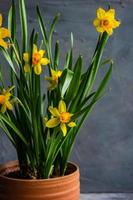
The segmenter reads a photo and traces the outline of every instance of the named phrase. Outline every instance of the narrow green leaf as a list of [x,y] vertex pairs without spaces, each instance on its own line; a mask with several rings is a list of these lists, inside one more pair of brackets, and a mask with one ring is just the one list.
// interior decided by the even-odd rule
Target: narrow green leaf
[[19,9],[21,24],[22,38],[22,43],[23,47],[22,45],[22,50],[23,54],[25,52],[27,52],[27,46],[28,38],[28,34],[27,19],[26,10],[25,5],[25,1],[23,0],[19,0]]
[[108,39],[108,35],[107,33],[103,33],[102,37],[99,44],[98,45],[96,53],[96,57],[94,54],[94,59],[92,64],[91,65],[91,72],[89,68],[88,72],[90,73],[86,74],[89,76],[86,76],[86,81],[83,91],[82,98],[86,97],[90,92],[93,86],[94,82],[96,78],[96,77],[100,64],[104,49],[105,46]]
[[60,14],[59,12],[55,17],[52,23],[50,28],[49,39],[49,53],[51,65],[52,67],[54,63],[51,62],[53,62],[52,55],[52,41],[53,35],[57,21],[58,21]]
[[73,33],[71,31],[71,50],[73,47],[73,43],[74,45],[73,38]]
[[11,127],[16,134],[17,135],[18,135],[21,140],[27,145],[27,142],[23,135],[20,131],[21,130],[17,130],[19,129],[8,119],[8,117],[1,113],[0,114],[0,120],[2,120]]
[[11,37],[13,42],[15,42],[16,30],[16,11],[15,4],[14,0],[12,0],[12,5],[9,11],[8,18],[8,28],[11,32]]
[[47,46],[48,40],[47,38],[46,27],[44,20],[42,17],[42,16],[39,6],[36,7],[36,8],[38,19],[38,20],[40,27],[43,37],[45,46]]
[[14,146],[16,145],[14,140],[8,129],[5,124],[1,119],[0,121],[0,126],[6,134],[7,136]]
[[16,76],[17,76],[17,74],[13,63],[7,50],[0,46],[0,49],[5,58],[9,64],[13,71]]
[[54,69],[56,70],[59,64],[59,41],[57,41],[55,45],[54,59]]
[[81,77],[82,65],[82,56],[79,56],[78,60],[77,61],[75,66],[74,71],[73,77],[69,87],[68,91],[66,95],[66,97],[65,97],[67,102],[74,99],[75,95],[76,95],[79,88],[80,81]]
[[108,82],[108,80],[109,80],[112,73],[112,62],[111,64],[108,71],[107,72],[100,84],[96,92],[95,93],[95,94],[90,104],[88,105],[80,111],[76,113],[73,117],[73,119],[75,119],[79,117],[83,114],[86,113],[86,116],[88,112],[89,113],[94,105],[100,98],[101,97],[106,86]]
[[60,80],[59,86],[61,90],[61,97],[63,98],[68,88],[73,77],[73,72],[71,70],[67,69],[66,68],[63,72],[61,77]]

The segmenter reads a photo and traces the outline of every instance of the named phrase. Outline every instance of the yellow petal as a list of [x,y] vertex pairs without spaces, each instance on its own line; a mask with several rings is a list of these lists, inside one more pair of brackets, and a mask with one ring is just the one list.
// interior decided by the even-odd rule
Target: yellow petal
[[48,106],[50,107],[48,108],[51,114],[56,117],[60,117],[60,114],[57,108],[53,108],[52,106]]
[[53,128],[59,125],[60,123],[60,122],[59,118],[53,118],[49,120],[46,122],[46,127],[51,128]]
[[115,10],[113,9],[109,9],[106,13],[110,18],[114,19],[115,15]]
[[37,53],[37,47],[34,43],[33,48],[33,54],[36,53]]
[[0,39],[0,46],[1,46],[7,49],[8,45],[7,44],[3,39]]
[[31,72],[30,71],[30,65],[29,64],[25,64],[24,67],[24,69],[25,73]]
[[11,35],[11,34],[9,30],[5,28],[0,28],[0,38],[4,38],[12,36]]
[[67,133],[67,128],[65,123],[61,123],[60,126],[60,127],[63,133],[64,138],[65,137]]
[[42,58],[41,61],[42,66],[43,65],[47,65],[49,62],[50,61],[46,58]]
[[114,20],[113,23],[113,28],[115,28],[119,27],[121,23],[119,22],[121,21]]
[[62,75],[62,71],[58,70],[56,71],[52,69],[51,68],[51,73],[52,77],[60,77]]
[[100,25],[100,21],[97,17],[95,20],[94,18],[93,25],[97,27],[98,26]]
[[42,71],[42,68],[40,64],[39,65],[35,65],[34,67],[34,71],[36,75],[40,75]]
[[51,69],[51,76],[55,76],[55,72],[57,72],[55,70]]
[[2,20],[3,22],[2,15],[2,14],[0,14],[0,26],[2,26]]
[[62,71],[58,70],[58,76],[59,78],[62,74]]
[[70,127],[75,127],[76,125],[76,123],[75,122],[71,122],[67,125]]
[[13,110],[13,106],[12,105],[8,100],[5,104],[5,106],[8,108],[6,109]]
[[44,50],[39,50],[39,52],[37,52],[41,55],[41,59],[42,58],[45,52]]
[[11,93],[7,91],[5,94],[6,101],[9,100],[12,94]]
[[29,62],[29,54],[28,53],[24,53],[23,55],[23,59],[25,62]]
[[96,26],[96,30],[101,33],[103,33],[105,31],[102,27],[98,26],[97,28]]
[[104,9],[103,8],[99,8],[97,11],[97,15],[98,19],[102,19],[105,15],[106,13]]
[[66,105],[64,101],[62,100],[60,100],[59,104],[58,109],[60,113],[66,112]]
[[107,29],[106,32],[107,32],[109,36],[113,34],[113,29]]

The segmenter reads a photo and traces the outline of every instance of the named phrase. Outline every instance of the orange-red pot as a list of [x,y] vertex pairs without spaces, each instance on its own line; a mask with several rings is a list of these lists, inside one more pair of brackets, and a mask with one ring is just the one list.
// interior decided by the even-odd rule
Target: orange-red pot
[[21,179],[9,178],[3,175],[19,170],[18,162],[17,161],[13,161],[8,163],[4,165],[0,165],[0,200],[79,200],[80,198],[80,187],[79,174],[79,170],[78,166],[73,163],[69,164],[73,170],[71,174],[63,176],[64,177],[46,179],[40,180],[25,180]]

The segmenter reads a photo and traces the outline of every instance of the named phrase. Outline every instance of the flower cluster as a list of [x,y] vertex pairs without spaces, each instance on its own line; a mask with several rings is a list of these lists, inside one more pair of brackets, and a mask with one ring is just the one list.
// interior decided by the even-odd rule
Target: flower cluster
[[[75,122],[71,121],[72,115],[72,114],[67,111],[66,105],[64,101],[60,100],[58,107],[58,108],[50,106],[49,107],[48,109],[51,114],[51,119],[47,120],[46,124],[44,125],[49,128],[53,128],[59,125],[61,130],[62,130],[63,135],[65,136],[67,132],[67,126],[72,128],[76,126]],[[30,73],[32,69],[36,75],[40,75],[42,72],[42,65],[47,66],[50,62],[49,58],[44,57],[45,53],[45,50],[40,49],[39,51],[36,45],[34,43],[32,53],[32,57],[30,60],[30,56],[28,52],[23,53],[23,59],[25,63],[24,66],[24,72],[26,73]],[[107,32],[108,35],[112,35],[113,31],[113,29],[117,28],[120,24],[120,21],[115,20],[115,11],[114,9],[110,9],[106,12],[103,8],[99,8],[98,10],[97,8],[97,16],[94,20],[93,23],[96,28],[97,31],[101,33],[106,32]],[[13,102],[11,98],[12,94],[11,95],[11,91],[14,87],[14,86],[10,88],[9,87],[6,91],[5,88],[0,95],[0,99],[1,111],[3,113],[7,111],[5,110],[13,110]],[[62,75],[62,71],[58,70],[53,70],[55,69],[50,68],[50,76],[45,76],[45,80],[47,80],[50,84],[48,88],[48,90],[54,90],[58,85],[59,79]],[[7,38],[11,36],[10,32],[8,29],[1,27],[2,25],[2,16],[0,13],[0,45],[5,48],[9,47],[8,46],[7,42],[4,41],[4,38]]]

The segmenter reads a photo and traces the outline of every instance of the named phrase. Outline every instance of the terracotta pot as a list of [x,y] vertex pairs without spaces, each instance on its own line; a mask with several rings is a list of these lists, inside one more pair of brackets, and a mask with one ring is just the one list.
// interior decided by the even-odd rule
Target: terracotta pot
[[17,171],[19,170],[18,161],[14,161],[0,166],[0,200],[79,200],[80,198],[80,189],[79,174],[79,170],[78,166],[73,163],[69,163],[69,165],[72,169],[73,172],[71,174],[63,176],[63,177],[47,179],[39,180],[29,180],[10,178],[3,176],[11,172]]

